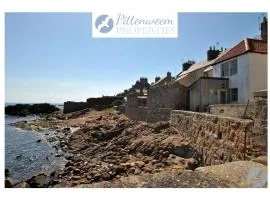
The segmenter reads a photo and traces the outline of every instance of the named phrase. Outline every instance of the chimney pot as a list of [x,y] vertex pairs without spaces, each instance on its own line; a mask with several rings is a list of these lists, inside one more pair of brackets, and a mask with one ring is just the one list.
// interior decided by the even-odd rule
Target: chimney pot
[[267,26],[268,22],[267,23],[267,18],[265,17],[264,16],[263,21],[261,24],[261,39],[266,42],[267,42],[268,38],[268,37],[267,28],[268,30]]

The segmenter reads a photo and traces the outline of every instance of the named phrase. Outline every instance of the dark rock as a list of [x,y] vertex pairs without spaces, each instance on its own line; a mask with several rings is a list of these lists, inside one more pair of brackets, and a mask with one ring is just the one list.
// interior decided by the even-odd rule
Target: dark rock
[[61,157],[65,154],[59,153],[58,153],[54,156],[57,157]]
[[29,159],[30,162],[33,162],[34,160],[35,159],[31,156]]
[[57,141],[57,138],[55,137],[51,137],[46,140],[49,142],[53,142]]
[[195,159],[193,158],[189,158],[191,159],[185,159],[185,167],[184,165],[185,169],[192,170],[193,170],[198,167],[198,161]]
[[6,178],[5,181],[5,188],[13,188],[13,184],[11,179],[10,178]]
[[47,187],[48,184],[47,177],[44,173],[40,173],[42,174],[35,175],[31,177],[31,178],[26,181],[30,186],[32,188],[40,188]]
[[102,116],[99,117],[95,119],[97,120],[98,121],[102,120]]
[[75,180],[80,180],[81,178],[81,176],[72,176],[72,179]]
[[109,173],[105,172],[104,172],[101,174],[101,178],[104,180],[110,180],[111,179],[111,175]]
[[63,127],[62,132],[66,132],[71,131],[70,127],[65,127],[67,128],[64,128]]
[[73,170],[73,174],[78,175],[76,174],[80,174],[81,170],[80,172],[80,169],[76,168],[74,169]]
[[5,169],[5,177],[10,177],[10,173],[9,169]]
[[162,130],[168,128],[169,128],[169,122],[165,121],[160,121],[162,122],[158,122],[156,123],[151,125],[151,129],[152,127],[153,129],[156,133],[158,133]]
[[40,139],[38,139],[37,142],[39,143],[43,140]]
[[5,114],[10,115],[22,116],[26,116],[32,114],[47,114],[60,110],[60,109],[53,105],[47,104],[48,103],[44,103],[40,104],[32,104],[34,105],[28,104],[18,104],[10,106],[5,107]]
[[69,161],[65,164],[65,167],[73,166],[75,164],[73,162]]

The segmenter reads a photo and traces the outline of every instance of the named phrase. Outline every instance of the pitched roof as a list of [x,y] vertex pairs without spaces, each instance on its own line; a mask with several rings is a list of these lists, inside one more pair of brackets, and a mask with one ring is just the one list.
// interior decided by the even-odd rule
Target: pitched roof
[[215,61],[221,57],[227,52],[229,51],[223,51],[225,52],[221,52],[218,56],[218,57],[214,59],[209,61],[205,60],[194,64],[190,66],[190,68],[182,72],[176,80],[176,81],[181,79],[185,77],[188,74],[199,69],[212,65]]
[[246,38],[239,43],[228,51],[228,52],[216,60],[215,60],[214,64],[216,64],[232,58],[236,57],[245,53],[250,52],[258,53],[267,54],[267,43],[261,40],[255,39]]

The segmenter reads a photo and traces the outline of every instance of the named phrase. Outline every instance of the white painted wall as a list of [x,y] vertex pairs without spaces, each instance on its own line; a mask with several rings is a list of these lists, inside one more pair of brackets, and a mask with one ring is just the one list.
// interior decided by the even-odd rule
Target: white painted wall
[[[238,88],[238,102],[234,102],[236,103],[245,104],[248,100],[250,98],[249,93],[250,88],[249,81],[249,54],[245,54],[241,55],[236,58],[231,59],[231,60],[235,59],[237,59],[238,65],[238,73],[231,76],[225,77],[228,78],[229,78],[229,88]],[[223,62],[213,66],[213,77],[221,77],[221,64],[226,62],[231,61],[229,60]]]
[[250,91],[249,95],[251,99],[253,96],[253,92],[260,90],[264,90],[267,89],[267,54],[249,53],[249,60],[250,66],[249,64],[250,75],[250,79],[249,77],[250,83]]
[[[238,102],[235,103],[246,104],[248,100],[253,100],[253,92],[260,90],[267,89],[267,54],[251,53],[247,53],[237,57],[238,66],[238,70],[237,74],[227,77],[229,80],[229,88],[238,88]],[[221,77],[221,64],[230,60],[228,60],[213,66],[213,77]],[[230,59],[232,60],[236,58]]]

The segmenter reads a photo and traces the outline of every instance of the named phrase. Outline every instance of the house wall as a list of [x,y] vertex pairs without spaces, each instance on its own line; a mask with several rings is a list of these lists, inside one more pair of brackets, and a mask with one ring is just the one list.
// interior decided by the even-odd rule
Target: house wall
[[249,53],[249,64],[250,62],[249,68],[250,72],[249,76],[249,86],[250,84],[249,98],[252,99],[253,97],[253,92],[255,92],[261,90],[266,90],[267,88],[267,54]]
[[[207,78],[202,78],[190,87],[190,93],[189,91],[190,99],[190,110],[193,111],[206,111],[206,107],[211,104],[215,102],[219,101],[219,91],[228,88],[228,80],[224,80]],[[214,97],[215,93],[210,91],[217,91],[216,96],[215,95]]]
[[187,95],[187,89],[179,83],[175,82],[176,83],[156,87],[152,87],[148,90],[147,107],[156,108],[163,108],[182,109],[187,109],[187,101],[186,103]]
[[[238,66],[238,70],[237,74],[227,77],[228,79],[229,77],[229,88],[238,88],[238,102],[236,102],[234,103],[246,104],[247,102],[251,97],[249,94],[250,89],[249,72],[249,59],[250,53],[246,54],[244,54],[237,57]],[[221,63],[214,65],[213,66],[213,77],[221,77],[221,64],[227,62],[231,60],[228,60]],[[231,59],[232,60],[236,58]]]

